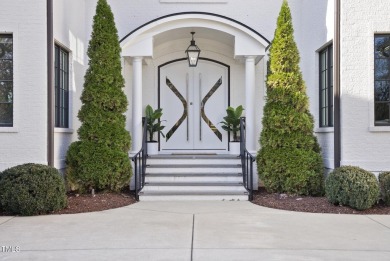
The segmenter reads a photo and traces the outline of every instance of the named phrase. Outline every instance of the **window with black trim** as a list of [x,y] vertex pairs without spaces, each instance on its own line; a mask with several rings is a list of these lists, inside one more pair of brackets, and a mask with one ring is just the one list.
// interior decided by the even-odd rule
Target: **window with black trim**
[[54,57],[55,63],[55,127],[62,128],[69,128],[69,54],[66,50],[56,44],[55,49],[55,59]]
[[375,35],[374,43],[375,47],[374,60],[375,60],[374,71],[374,88],[375,110],[375,126],[390,126],[390,101],[389,97],[390,83],[390,33],[385,35]]
[[13,34],[0,34],[0,127],[13,127],[13,67]]
[[329,45],[319,52],[319,75],[320,81],[319,85],[320,97],[319,105],[320,115],[320,127],[333,127],[333,45]]

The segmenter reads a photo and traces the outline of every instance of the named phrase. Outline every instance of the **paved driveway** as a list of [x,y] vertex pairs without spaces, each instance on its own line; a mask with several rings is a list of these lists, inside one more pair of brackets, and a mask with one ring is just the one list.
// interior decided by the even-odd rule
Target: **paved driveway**
[[0,260],[167,260],[171,261],[204,260],[300,260],[390,260],[390,216],[333,215],[329,214],[316,214],[282,211],[260,207],[247,202],[199,202],[141,202],[127,207],[106,211],[83,214],[28,217],[0,217]]

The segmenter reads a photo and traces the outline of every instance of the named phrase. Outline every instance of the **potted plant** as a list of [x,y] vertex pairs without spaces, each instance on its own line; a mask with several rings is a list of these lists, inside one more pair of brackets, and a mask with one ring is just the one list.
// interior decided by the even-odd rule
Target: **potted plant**
[[240,120],[242,113],[244,109],[241,104],[236,108],[230,107],[230,106],[226,109],[227,115],[227,116],[223,117],[224,121],[220,122],[222,124],[222,128],[226,131],[230,132],[233,136],[233,140],[232,141],[231,140],[229,145],[230,149],[230,154],[232,154],[236,155],[240,154],[240,139],[238,135],[238,133],[240,130]]
[[162,132],[162,130],[166,127],[161,125],[161,123],[160,119],[163,114],[161,108],[159,109],[154,110],[150,105],[147,105],[146,108],[145,112],[147,120],[147,126],[148,138],[147,142],[148,150],[148,155],[154,155],[158,154],[158,139],[154,141],[154,134],[156,133],[161,134],[164,138],[165,136]]

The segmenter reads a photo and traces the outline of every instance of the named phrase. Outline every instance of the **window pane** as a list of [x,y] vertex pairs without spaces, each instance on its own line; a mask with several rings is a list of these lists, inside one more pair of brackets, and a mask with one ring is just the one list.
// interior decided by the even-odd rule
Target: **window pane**
[[389,101],[389,95],[390,85],[390,81],[375,81],[375,101]]
[[8,103],[0,103],[0,126],[12,126],[13,122],[13,105]]
[[320,65],[321,67],[321,71],[325,70],[327,66],[326,67],[327,61],[327,54],[325,50],[324,52],[323,52],[320,54],[321,58],[320,57],[321,61]]
[[8,59],[12,60],[13,58],[13,42],[12,35],[0,35],[0,59]]
[[321,93],[321,108],[326,107],[327,99],[326,94],[326,90],[322,90]]
[[321,73],[321,89],[323,89],[327,88],[327,71],[325,71]]
[[390,56],[390,35],[376,35],[374,45],[375,43],[375,57],[376,59],[381,58],[389,58]]
[[3,103],[12,103],[13,101],[13,84],[12,82],[8,82],[0,81],[0,102]]
[[327,111],[326,108],[322,108],[321,111],[321,126],[327,126],[327,122],[326,119],[327,121],[326,112]]
[[390,79],[390,69],[389,71],[390,65],[390,59],[376,59],[375,62],[375,80],[377,80]]
[[376,103],[375,106],[375,125],[381,126],[382,125],[388,125],[390,124],[389,117],[389,103]]
[[4,60],[0,59],[0,80],[13,80],[13,61],[11,60]]

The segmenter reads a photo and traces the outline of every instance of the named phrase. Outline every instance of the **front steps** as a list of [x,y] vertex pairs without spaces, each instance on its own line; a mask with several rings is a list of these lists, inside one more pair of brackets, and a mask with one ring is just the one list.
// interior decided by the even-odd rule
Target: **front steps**
[[237,201],[248,201],[248,193],[242,184],[243,180],[240,157],[228,155],[156,155],[148,158],[145,179],[145,185],[138,195],[141,201],[183,200],[214,200]]

